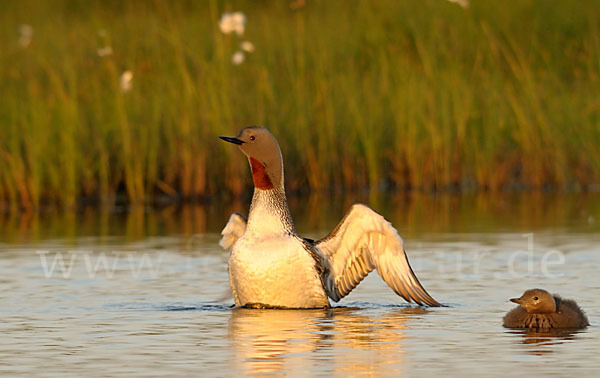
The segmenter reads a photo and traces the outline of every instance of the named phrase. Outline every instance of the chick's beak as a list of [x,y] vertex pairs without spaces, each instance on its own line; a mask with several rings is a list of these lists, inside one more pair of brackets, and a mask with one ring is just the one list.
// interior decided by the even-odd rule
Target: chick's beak
[[522,303],[522,300],[519,298],[511,298],[510,301],[515,303],[520,304]]
[[219,136],[219,138],[225,141],[238,145],[240,145],[244,143],[245,142],[235,137],[233,137]]

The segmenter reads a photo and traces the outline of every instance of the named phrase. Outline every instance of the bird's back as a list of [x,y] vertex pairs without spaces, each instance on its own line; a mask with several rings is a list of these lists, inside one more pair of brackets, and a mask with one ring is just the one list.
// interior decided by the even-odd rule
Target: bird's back
[[557,317],[556,321],[557,325],[556,328],[580,328],[588,326],[589,324],[588,320],[584,312],[577,304],[574,300],[564,299],[558,296],[554,296],[555,300],[557,304]]

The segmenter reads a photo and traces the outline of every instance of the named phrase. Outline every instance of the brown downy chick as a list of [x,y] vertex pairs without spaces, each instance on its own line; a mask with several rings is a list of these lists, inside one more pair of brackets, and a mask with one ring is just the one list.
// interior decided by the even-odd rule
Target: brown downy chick
[[588,320],[583,311],[573,300],[563,299],[557,295],[552,295],[546,291],[541,289],[532,289],[527,291],[519,298],[513,298],[509,300],[520,305],[508,312],[503,319],[503,326],[510,328],[539,328],[543,329],[560,328],[583,328],[589,325]]

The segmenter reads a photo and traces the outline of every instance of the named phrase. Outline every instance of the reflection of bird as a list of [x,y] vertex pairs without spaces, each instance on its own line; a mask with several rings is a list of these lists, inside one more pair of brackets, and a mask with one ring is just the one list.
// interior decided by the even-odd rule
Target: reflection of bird
[[223,238],[220,243],[225,249],[232,248],[229,264],[230,281],[236,305],[250,307],[316,308],[329,306],[328,297],[337,302],[345,296],[374,268],[394,291],[408,301],[435,306],[440,306],[423,288],[411,268],[404,250],[402,238],[388,221],[365,205],[355,204],[338,225],[327,237],[318,241],[303,239],[296,233],[288,207],[284,189],[283,165],[280,148],[274,136],[264,127],[246,127],[235,137],[220,137],[224,140],[236,144],[249,158],[255,189],[248,220],[238,214],[233,215],[222,232]]
[[541,289],[528,290],[519,298],[515,298],[509,299],[513,302],[519,304],[519,306],[508,312],[505,316],[503,320],[505,327],[514,328],[538,328],[542,329],[559,328],[582,328],[589,325],[587,318],[582,310],[573,300],[563,299],[557,295],[552,295],[546,291]]
[[[228,336],[233,358],[231,366],[235,375],[281,375],[300,368],[304,375],[314,375],[313,372],[331,371],[332,375],[342,375],[394,376],[403,365],[406,357],[404,341],[407,337],[403,332],[408,322],[427,313],[427,309],[420,307],[400,307],[376,312],[344,307],[335,307],[330,309],[292,310],[281,311],[265,310],[250,310],[242,308],[233,309],[229,322]],[[326,356],[326,358],[315,358],[315,356]]]
[[577,334],[583,330],[575,328],[520,328],[522,329],[512,328],[509,333],[516,335],[520,335],[522,339],[521,343],[528,346],[526,350],[528,354],[537,355],[543,355],[555,352],[555,348],[548,348],[548,346],[559,345],[575,339]]
[[323,338],[327,337],[322,330],[322,319],[327,319],[327,309],[277,311],[269,310],[249,310],[241,308],[232,310],[229,322],[229,337],[234,358],[233,368],[239,376],[274,374],[278,375],[284,373],[291,362],[304,368],[310,365],[311,358]]

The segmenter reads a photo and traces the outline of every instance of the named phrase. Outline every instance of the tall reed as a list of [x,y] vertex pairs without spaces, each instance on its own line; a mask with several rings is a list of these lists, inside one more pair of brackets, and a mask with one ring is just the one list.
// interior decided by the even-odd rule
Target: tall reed
[[[34,208],[51,202],[71,207],[84,197],[111,203],[121,198],[131,202],[148,202],[163,194],[191,199],[223,192],[239,195],[250,186],[247,164],[237,150],[219,142],[216,136],[234,134],[241,127],[253,124],[267,125],[278,137],[283,148],[288,188],[322,190],[363,187],[378,190],[389,187],[426,189],[597,188],[600,181],[600,1],[557,0],[550,6],[543,0],[525,0],[509,4],[472,0],[469,9],[444,0],[405,1],[307,2],[297,9],[298,2],[255,3],[250,1],[170,2],[161,0],[119,2],[62,0],[49,3],[26,0],[4,2],[0,18],[0,93],[0,202],[7,206]],[[248,18],[244,35],[222,34],[218,26],[222,12],[242,11]],[[240,65],[232,64],[232,56],[247,39],[256,47]],[[28,44],[19,33],[22,24],[32,25],[33,31]],[[121,88],[122,73],[132,71],[131,90]]]

